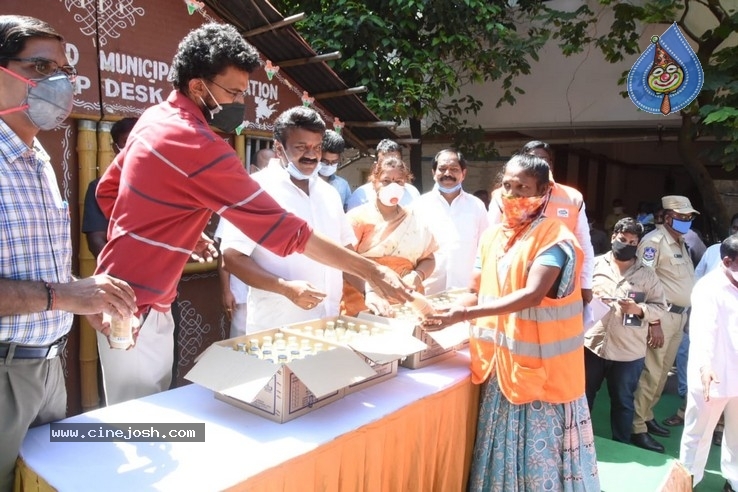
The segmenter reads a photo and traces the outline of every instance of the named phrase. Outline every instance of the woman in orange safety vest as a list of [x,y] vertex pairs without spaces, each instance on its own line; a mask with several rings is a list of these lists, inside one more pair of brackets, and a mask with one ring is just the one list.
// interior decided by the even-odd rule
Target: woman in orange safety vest
[[585,394],[583,346],[582,300],[579,281],[583,255],[573,234],[557,219],[543,216],[550,189],[548,165],[542,158],[529,155],[516,155],[505,165],[503,183],[504,223],[489,228],[482,237],[470,293],[464,304],[426,318],[427,329],[431,330],[462,321],[475,320],[470,341],[473,383],[482,384],[477,432],[469,486],[470,491],[537,491],[541,490],[600,491],[592,427]]

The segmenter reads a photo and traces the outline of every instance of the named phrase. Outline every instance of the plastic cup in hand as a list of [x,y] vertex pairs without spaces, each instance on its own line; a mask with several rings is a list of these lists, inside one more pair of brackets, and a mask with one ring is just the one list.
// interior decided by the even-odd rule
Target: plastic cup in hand
[[424,296],[416,291],[412,291],[411,295],[414,299],[408,303],[417,314],[423,319],[429,315],[435,314],[435,310],[429,300]]
[[111,331],[109,337],[109,341],[111,348],[124,350],[129,348],[134,343],[133,338],[133,326],[131,317],[124,317],[112,316],[108,314],[103,314],[103,321],[109,322]]

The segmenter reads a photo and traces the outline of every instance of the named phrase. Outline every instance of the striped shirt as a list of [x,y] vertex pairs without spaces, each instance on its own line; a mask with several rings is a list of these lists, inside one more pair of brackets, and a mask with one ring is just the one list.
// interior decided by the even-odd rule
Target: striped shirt
[[[67,203],[63,201],[49,157],[36,139],[32,150],[0,119],[0,277],[7,280],[28,280],[67,283],[72,280],[71,271],[72,249],[70,227],[70,215]],[[32,345],[48,345],[70,331],[74,314],[56,310],[29,314],[0,316],[0,341]]]
[[102,211],[110,219],[107,243],[99,256],[97,273],[106,273],[128,282],[135,292],[140,313],[151,307],[160,311],[167,310],[176,295],[176,288],[183,268],[213,212],[221,215],[263,247],[280,256],[303,251],[312,231],[305,221],[285,211],[248,175],[235,151],[209,128],[200,109],[186,96],[174,90],[167,100],[147,110],[139,120],[129,136],[126,146],[109,167],[98,185],[96,196]]

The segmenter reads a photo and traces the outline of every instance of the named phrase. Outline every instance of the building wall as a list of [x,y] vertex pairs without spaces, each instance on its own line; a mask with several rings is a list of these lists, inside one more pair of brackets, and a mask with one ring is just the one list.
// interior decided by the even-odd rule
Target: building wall
[[[531,61],[531,74],[516,79],[516,83],[526,92],[516,96],[517,102],[512,106],[507,104],[494,108],[502,93],[500,84],[495,82],[469,85],[462,91],[485,101],[485,108],[491,108],[476,115],[467,115],[472,126],[478,124],[487,129],[593,127],[636,127],[661,125],[678,126],[679,120],[678,115],[661,116],[638,110],[627,97],[623,98],[621,94],[625,88],[617,83],[623,72],[630,69],[639,55],[626,56],[624,61],[614,64],[608,63],[597,48],[587,48],[584,52],[567,57],[563,55],[553,39],[540,52],[539,61]],[[612,22],[612,13],[594,0],[585,1],[593,11],[601,13],[599,23],[590,30],[594,34],[607,32]],[[667,26],[644,25],[641,29],[639,47],[646,48],[652,35],[660,35]],[[581,0],[554,0],[548,3],[551,8],[572,11],[585,2]]]
[[[548,43],[540,53],[540,61],[531,61],[531,74],[514,80],[526,93],[516,96],[517,103],[495,107],[502,93],[500,82],[464,86],[459,97],[469,94],[484,101],[484,110],[478,113],[465,115],[471,126],[479,125],[487,130],[494,140],[497,132],[528,134],[530,138],[494,141],[503,160],[527,141],[535,139],[547,141],[557,150],[557,167],[561,165],[561,155],[566,158],[566,169],[555,173],[557,181],[575,186],[584,194],[588,210],[597,218],[601,218],[609,212],[613,198],[620,197],[625,201],[626,209],[635,212],[639,201],[657,201],[666,193],[685,194],[698,204],[701,200],[693,181],[683,168],[675,138],[661,138],[659,129],[680,127],[680,115],[655,115],[638,110],[628,97],[622,97],[626,88],[617,81],[637,60],[638,54],[627,56],[621,63],[609,64],[598,49],[592,47],[579,54],[565,58],[555,40]],[[553,0],[547,4],[552,8],[573,11],[586,2],[593,11],[600,12],[600,21],[592,30],[592,34],[601,34],[608,31],[612,22],[612,13],[595,0]],[[688,18],[689,27],[699,33],[712,27],[710,15],[703,6],[693,5]],[[488,183],[497,162],[480,163],[481,170],[477,178],[470,176],[467,188],[483,187]],[[651,36],[662,34],[667,26],[643,25],[640,29],[639,45],[643,50],[648,46]],[[621,129],[644,129],[642,134],[623,136]],[[709,146],[709,142],[699,144],[700,151]],[[432,155],[424,144],[423,156]]]

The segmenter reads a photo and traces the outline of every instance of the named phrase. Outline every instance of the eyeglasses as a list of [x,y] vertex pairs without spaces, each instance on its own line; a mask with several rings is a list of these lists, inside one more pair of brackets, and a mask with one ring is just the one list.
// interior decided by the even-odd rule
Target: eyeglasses
[[53,75],[61,72],[71,79],[75,78],[77,74],[76,68],[71,65],[60,65],[55,61],[39,57],[26,58],[12,57],[1,57],[2,60],[14,61],[28,63],[33,63],[37,72],[45,77]]
[[237,101],[240,97],[243,101],[247,95],[247,91],[238,91],[226,88],[219,84],[213,80],[208,81],[212,83],[233,97],[232,103]]

